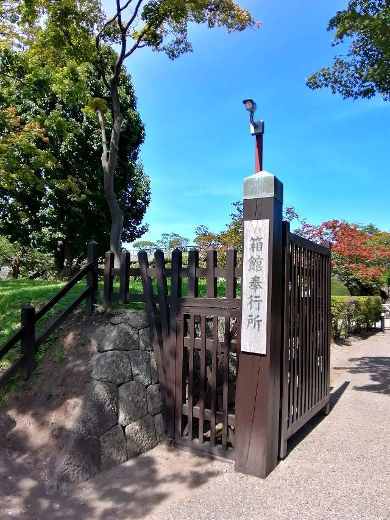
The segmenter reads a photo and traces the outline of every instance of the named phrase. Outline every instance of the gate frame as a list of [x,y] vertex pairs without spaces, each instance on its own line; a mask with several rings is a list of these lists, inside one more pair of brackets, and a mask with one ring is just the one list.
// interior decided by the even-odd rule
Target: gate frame
[[[286,385],[286,315],[286,287],[288,239],[291,234],[286,224],[282,222],[283,184],[274,176],[266,171],[244,179],[244,220],[269,220],[269,271],[268,276],[267,355],[239,353],[235,415],[235,441],[234,448],[237,471],[265,478],[276,466],[278,458],[285,456],[287,439],[321,409],[326,413],[329,409],[329,375],[327,383],[328,394],[291,429],[285,427]],[[114,267],[113,253],[107,251],[104,271],[97,269],[99,275],[104,275],[104,292],[95,292],[95,297],[102,297],[105,305],[111,300],[122,303],[145,302],[149,319],[153,346],[164,407],[164,415],[168,429],[168,441],[175,442],[175,404],[177,363],[176,358],[179,313],[187,308],[210,309],[230,308],[240,312],[243,299],[237,298],[236,288],[237,278],[242,278],[242,266],[236,266],[236,252],[229,249],[226,267],[217,267],[216,251],[207,251],[207,268],[199,267],[199,253],[195,250],[190,251],[188,266],[182,266],[182,252],[178,250],[173,251],[171,266],[166,266],[163,252],[158,250],[154,254],[155,267],[149,265],[147,252],[142,251],[138,253],[139,267],[130,267],[130,253],[122,251],[120,268]],[[327,318],[328,335],[327,340],[329,346],[331,333],[330,298],[331,290],[330,259],[327,274],[328,313]],[[142,277],[143,295],[130,292],[130,277]],[[226,298],[217,298],[217,278],[228,278]],[[327,249],[330,258],[330,243],[319,245],[297,236],[307,247],[323,251]],[[207,298],[198,298],[198,278],[207,278]],[[182,297],[182,278],[188,278],[188,297]],[[113,292],[113,277],[120,277],[120,293]],[[167,277],[171,277],[171,289],[168,295]],[[157,294],[153,288],[152,279],[156,280]],[[212,455],[222,455],[208,452]]]

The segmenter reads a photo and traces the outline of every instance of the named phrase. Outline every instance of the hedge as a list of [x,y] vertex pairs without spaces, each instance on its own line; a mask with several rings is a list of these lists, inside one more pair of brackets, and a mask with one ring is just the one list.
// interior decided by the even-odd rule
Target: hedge
[[354,297],[332,296],[331,301],[332,325],[333,338],[337,339],[343,333],[346,338],[349,334],[371,329],[381,319],[382,307],[382,299],[378,296]]

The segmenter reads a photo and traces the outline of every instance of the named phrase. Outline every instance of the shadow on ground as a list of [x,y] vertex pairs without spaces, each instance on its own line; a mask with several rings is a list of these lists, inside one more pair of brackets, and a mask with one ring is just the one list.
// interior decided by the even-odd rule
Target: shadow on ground
[[354,386],[354,390],[371,392],[390,395],[390,357],[364,357],[360,358],[352,358],[348,361],[355,364],[347,369],[351,374],[368,374],[372,382],[362,386]]
[[338,347],[347,347],[351,345],[358,340],[365,340],[369,338],[378,334],[383,334],[380,329],[374,329],[366,331],[362,331],[346,337],[333,338],[334,344]]
[[[91,519],[117,520],[123,518],[140,519],[148,515],[162,502],[169,499],[170,495],[180,487],[185,495],[187,490],[195,489],[204,484],[217,475],[217,471],[210,469],[210,462],[205,459],[190,463],[189,469],[184,462],[179,452],[169,453],[169,471],[162,471],[160,461],[161,453],[154,455],[147,454],[134,459],[85,483],[65,488],[59,493],[47,496],[44,484],[31,477],[20,479],[14,491],[12,501],[3,504],[1,518],[16,517],[20,520],[49,520],[74,518],[78,520]],[[12,467],[4,468],[5,473],[12,472]]]
[[[287,452],[287,456],[319,425],[326,417],[323,413],[319,412],[310,420],[296,433],[288,440]],[[350,384],[350,381],[344,381],[338,388],[334,390],[331,387],[329,414],[330,415],[340,399]]]
[[81,313],[70,319],[61,339],[64,360],[55,362],[52,349],[48,350],[40,366],[26,383],[21,383],[16,394],[0,404],[0,518],[16,518],[20,520],[95,519],[143,518],[157,506],[171,497],[175,487],[180,487],[185,495],[190,489],[197,488],[216,475],[209,461],[184,458],[175,451],[163,454],[146,454],[82,484],[65,487],[58,493],[52,484],[56,463],[71,435],[71,427],[81,408],[86,386],[91,379],[91,367],[89,361],[94,352],[90,344],[90,335],[98,324],[100,316],[85,319]]

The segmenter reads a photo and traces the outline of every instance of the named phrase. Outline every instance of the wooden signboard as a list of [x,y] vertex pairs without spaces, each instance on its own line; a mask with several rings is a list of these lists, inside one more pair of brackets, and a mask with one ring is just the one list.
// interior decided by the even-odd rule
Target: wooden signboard
[[268,276],[269,254],[269,219],[264,220],[248,220],[244,221],[244,240],[243,263],[242,296],[242,320],[241,343],[241,352],[266,355],[267,351],[267,318],[268,296]]

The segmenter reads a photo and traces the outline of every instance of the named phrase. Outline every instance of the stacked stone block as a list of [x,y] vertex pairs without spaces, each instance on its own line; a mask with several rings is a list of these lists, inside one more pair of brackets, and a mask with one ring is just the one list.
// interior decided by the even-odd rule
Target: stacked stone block
[[110,319],[108,323],[97,329],[92,340],[98,353],[92,358],[92,380],[87,387],[80,416],[74,429],[74,434],[57,472],[57,480],[74,482],[84,480],[153,448],[165,438],[165,426],[162,412],[163,406],[157,375],[157,370],[151,342],[149,325],[146,312],[130,310],[120,312]]

